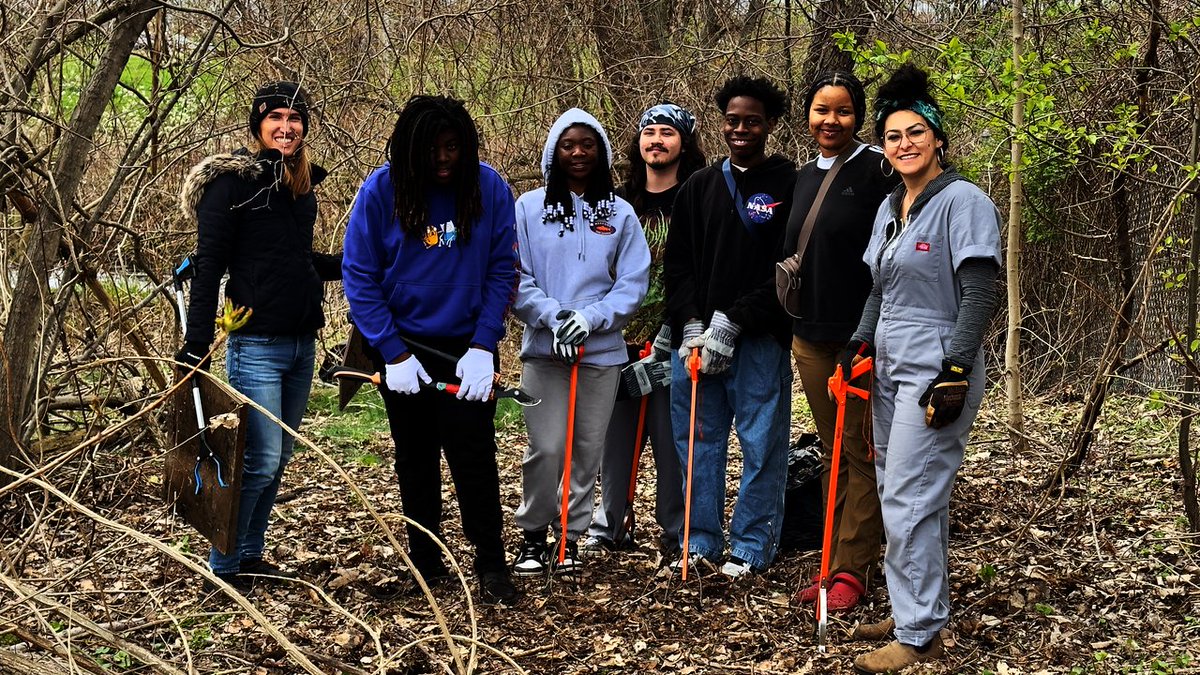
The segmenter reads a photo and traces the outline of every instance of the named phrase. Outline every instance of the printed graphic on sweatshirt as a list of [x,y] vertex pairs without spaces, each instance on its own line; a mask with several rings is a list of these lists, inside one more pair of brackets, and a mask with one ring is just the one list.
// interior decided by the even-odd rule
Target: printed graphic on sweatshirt
[[455,226],[452,220],[442,224],[434,225],[429,225],[423,238],[423,241],[426,248],[441,247],[452,247],[456,239],[457,235]]
[[774,215],[774,208],[782,203],[782,201],[776,201],[769,195],[765,193],[757,193],[748,199],[746,205],[746,210],[751,221],[757,224],[761,224],[771,220]]
[[613,235],[617,229],[604,220],[598,220],[590,224],[590,229],[595,233],[602,235]]

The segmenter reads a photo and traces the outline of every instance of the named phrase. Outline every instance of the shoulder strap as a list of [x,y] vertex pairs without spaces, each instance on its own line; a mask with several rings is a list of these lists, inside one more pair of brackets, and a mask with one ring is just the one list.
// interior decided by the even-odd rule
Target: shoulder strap
[[796,254],[798,258],[802,260],[811,235],[814,223],[829,188],[840,169],[861,144],[856,141],[851,141],[850,145],[837,157],[834,163],[825,176],[812,205],[809,210],[803,223],[798,237]]
[[754,230],[744,202],[736,186],[733,176],[731,166],[731,161],[727,158],[722,164],[722,169],[727,186],[736,209],[745,227],[749,230]]

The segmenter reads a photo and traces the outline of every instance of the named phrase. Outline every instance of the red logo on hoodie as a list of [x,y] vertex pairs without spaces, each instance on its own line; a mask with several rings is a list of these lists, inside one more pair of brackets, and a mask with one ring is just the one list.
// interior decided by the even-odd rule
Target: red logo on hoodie
[[612,226],[605,221],[599,221],[590,225],[590,229],[597,234],[606,235],[610,235],[616,233],[616,228]]

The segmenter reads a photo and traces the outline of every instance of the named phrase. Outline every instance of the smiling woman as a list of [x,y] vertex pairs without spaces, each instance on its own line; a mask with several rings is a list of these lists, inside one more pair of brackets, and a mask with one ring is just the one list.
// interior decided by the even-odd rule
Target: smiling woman
[[[591,521],[593,492],[620,372],[628,358],[622,332],[648,290],[650,252],[640,224],[630,203],[615,195],[610,169],[612,154],[607,135],[597,119],[575,107],[562,114],[549,130],[541,159],[547,186],[522,194],[515,207],[521,273],[513,311],[525,324],[521,351],[523,388],[543,403],[524,409],[529,441],[522,465],[522,501],[514,519],[523,532],[523,541],[513,568],[518,576],[536,576],[550,569],[557,573],[574,573],[581,565],[577,543]],[[546,535],[553,525],[559,538],[558,556],[551,556]]]
[[[872,285],[870,270],[862,261],[878,206],[899,180],[883,174],[881,151],[855,140],[865,120],[865,91],[852,73],[835,71],[819,75],[809,87],[805,105],[810,133],[819,148],[819,158],[805,165],[798,173],[783,255],[796,254],[803,225],[810,233],[800,269],[799,311],[792,327],[792,352],[822,445],[826,482],[831,470],[837,408],[827,395],[827,384],[839,362],[838,354],[854,331]],[[879,562],[882,527],[874,466],[869,457],[865,429],[869,417],[866,402],[850,396],[847,400],[834,510],[835,518],[831,535],[827,609],[834,613],[852,610],[871,589],[873,572]],[[798,592],[796,602],[812,604],[819,596],[819,581]],[[823,198],[818,197],[827,180]],[[833,170],[844,153],[838,170]]]
[[[324,179],[326,170],[309,162],[305,141],[309,127],[309,102],[298,83],[277,81],[259,88],[251,104],[248,122],[250,148],[205,159],[188,174],[181,197],[186,215],[197,222],[196,276],[193,282],[185,343],[175,359],[187,365],[202,365],[211,343],[221,278],[228,271],[225,301],[254,310],[245,326],[229,336],[226,366],[230,384],[292,429],[299,429],[312,384],[316,331],[324,325],[322,282],[340,279],[340,254],[321,254],[311,250],[318,205],[312,188]],[[214,574],[241,590],[248,590],[254,575],[292,576],[263,558],[268,521],[294,444],[294,436],[255,409],[248,416],[235,548],[223,554],[214,547],[208,561]]]
[[857,328],[840,361],[845,370],[860,356],[875,355],[872,400],[876,472],[887,546],[883,561],[893,616],[856,633],[861,637],[895,634],[895,641],[854,660],[858,673],[884,673],[943,657],[940,631],[947,624],[950,605],[947,556],[950,496],[971,427],[983,398],[984,372],[980,343],[996,303],[995,279],[1000,267],[999,214],[987,195],[944,162],[943,151],[949,144],[939,108],[930,91],[927,72],[905,64],[880,87],[876,101],[876,135],[883,140],[887,160],[903,182],[878,209],[864,261],[870,266],[874,283]]

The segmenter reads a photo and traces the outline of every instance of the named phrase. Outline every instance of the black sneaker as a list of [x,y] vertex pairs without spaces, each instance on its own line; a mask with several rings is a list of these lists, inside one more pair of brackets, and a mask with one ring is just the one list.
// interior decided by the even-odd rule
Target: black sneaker
[[[249,594],[253,587],[253,579],[243,576],[239,573],[235,572],[229,573],[214,573],[214,576],[233,587],[235,591],[243,595]],[[204,578],[202,586],[204,593],[210,593],[219,592],[220,590],[218,586],[208,579]]]
[[[417,568],[426,583],[430,587],[438,586],[453,580],[454,576],[444,564],[438,564],[427,569]],[[415,572],[412,576],[415,584]]]
[[550,553],[550,564],[555,574],[571,574],[581,571],[583,567],[583,561],[580,557],[577,542],[567,539],[563,559],[560,563],[558,556],[560,544],[556,544],[554,548]]
[[547,545],[544,533],[536,533],[526,532],[525,537],[513,566],[513,574],[520,576],[535,576],[543,574],[547,571],[547,566],[549,558]]
[[579,544],[579,551],[581,556],[586,557],[594,557],[602,555],[607,552],[616,550],[616,546],[612,540],[604,537],[593,535],[588,535]]
[[284,578],[285,579],[298,579],[299,575],[294,572],[284,570],[276,565],[265,560],[264,558],[259,557],[257,558],[243,558],[240,567],[240,574],[247,575],[260,575]]
[[480,574],[480,592],[482,599],[486,602],[493,602],[508,605],[516,604],[521,594],[512,583],[506,571],[493,571]]

